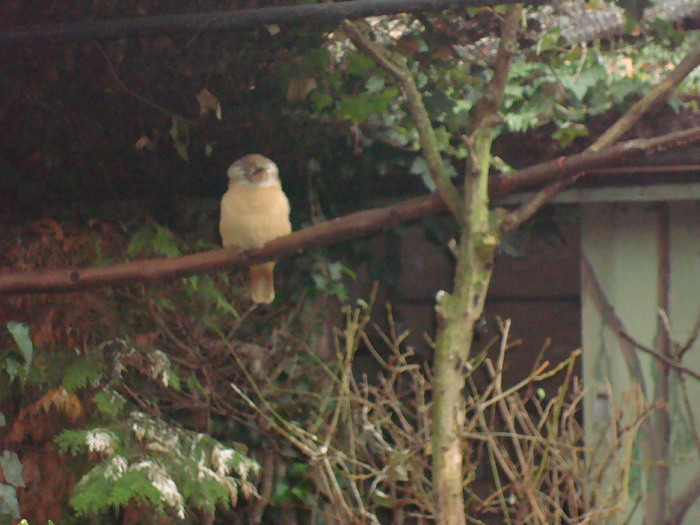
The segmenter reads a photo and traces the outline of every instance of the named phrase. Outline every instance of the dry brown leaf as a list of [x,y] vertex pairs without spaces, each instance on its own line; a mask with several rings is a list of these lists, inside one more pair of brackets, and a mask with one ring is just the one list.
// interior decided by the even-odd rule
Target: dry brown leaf
[[213,112],[218,120],[222,120],[222,112],[220,103],[217,97],[210,92],[207,88],[203,88],[196,97],[200,108],[200,116],[205,116]]

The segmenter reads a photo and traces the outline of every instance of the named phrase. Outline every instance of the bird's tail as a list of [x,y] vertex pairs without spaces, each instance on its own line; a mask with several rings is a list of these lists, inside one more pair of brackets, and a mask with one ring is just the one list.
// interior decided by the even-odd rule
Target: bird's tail
[[262,303],[269,304],[274,300],[275,296],[273,272],[275,261],[263,264],[250,266],[251,288],[251,292],[252,298],[255,303]]

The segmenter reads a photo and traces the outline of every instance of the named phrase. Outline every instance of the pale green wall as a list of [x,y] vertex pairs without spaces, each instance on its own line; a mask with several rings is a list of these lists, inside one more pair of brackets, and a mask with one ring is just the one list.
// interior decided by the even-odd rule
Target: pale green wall
[[[645,346],[654,348],[657,322],[656,302],[657,284],[657,229],[658,213],[654,204],[639,202],[581,204],[581,233],[582,253],[588,258],[609,301],[631,336]],[[605,444],[615,438],[614,424],[609,420],[612,413],[623,414],[623,421],[633,416],[635,402],[631,397],[629,375],[620,351],[620,344],[592,303],[590,295],[584,286],[582,292],[582,336],[584,385],[586,389],[584,412],[587,445],[590,449],[589,459],[602,456]],[[700,201],[680,201],[668,202],[670,211],[671,271],[671,299],[669,316],[671,321],[673,343],[685,343],[700,314]],[[700,473],[700,455],[682,400],[678,376],[672,372],[672,468],[671,492],[676,495],[687,486],[687,481]],[[700,382],[688,376],[685,382],[695,413],[695,436],[700,435]],[[696,341],[683,360],[683,365],[700,373],[700,341]],[[651,365],[653,357],[637,350],[649,391],[653,391]],[[690,510],[684,524],[700,524],[700,502]],[[593,450],[603,431],[607,432],[601,448]],[[640,473],[640,465],[634,461],[633,475]],[[638,511],[631,523],[642,523]],[[620,477],[621,473],[612,472],[610,478]],[[632,458],[639,452],[632,448]],[[635,485],[633,480],[630,485],[634,493]]]

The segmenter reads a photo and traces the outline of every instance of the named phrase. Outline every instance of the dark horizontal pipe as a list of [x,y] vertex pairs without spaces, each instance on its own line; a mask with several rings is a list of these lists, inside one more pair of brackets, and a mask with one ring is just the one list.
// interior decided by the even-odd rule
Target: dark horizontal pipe
[[514,4],[517,0],[354,0],[350,1],[304,5],[269,7],[236,11],[218,11],[207,13],[152,16],[84,21],[25,27],[0,27],[0,43],[24,43],[49,39],[68,41],[92,39],[112,39],[130,36],[149,36],[188,32],[207,32],[258,27],[273,25],[294,26],[315,24],[346,19],[357,19],[371,16],[426,11],[437,11],[455,7],[464,8]]

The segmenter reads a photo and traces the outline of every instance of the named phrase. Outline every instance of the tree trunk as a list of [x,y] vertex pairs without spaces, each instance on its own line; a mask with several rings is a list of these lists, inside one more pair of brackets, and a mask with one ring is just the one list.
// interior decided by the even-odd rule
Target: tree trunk
[[481,317],[493,267],[493,254],[498,241],[495,231],[499,221],[492,220],[488,205],[488,176],[492,130],[486,129],[475,136],[471,168],[465,178],[465,219],[456,253],[457,259],[454,292],[441,294],[436,307],[439,323],[435,352],[432,418],[433,464],[433,488],[436,499],[437,524],[446,525],[464,525],[466,521],[463,494],[463,469],[465,448],[462,437],[465,420],[465,402],[463,392],[476,321]]

